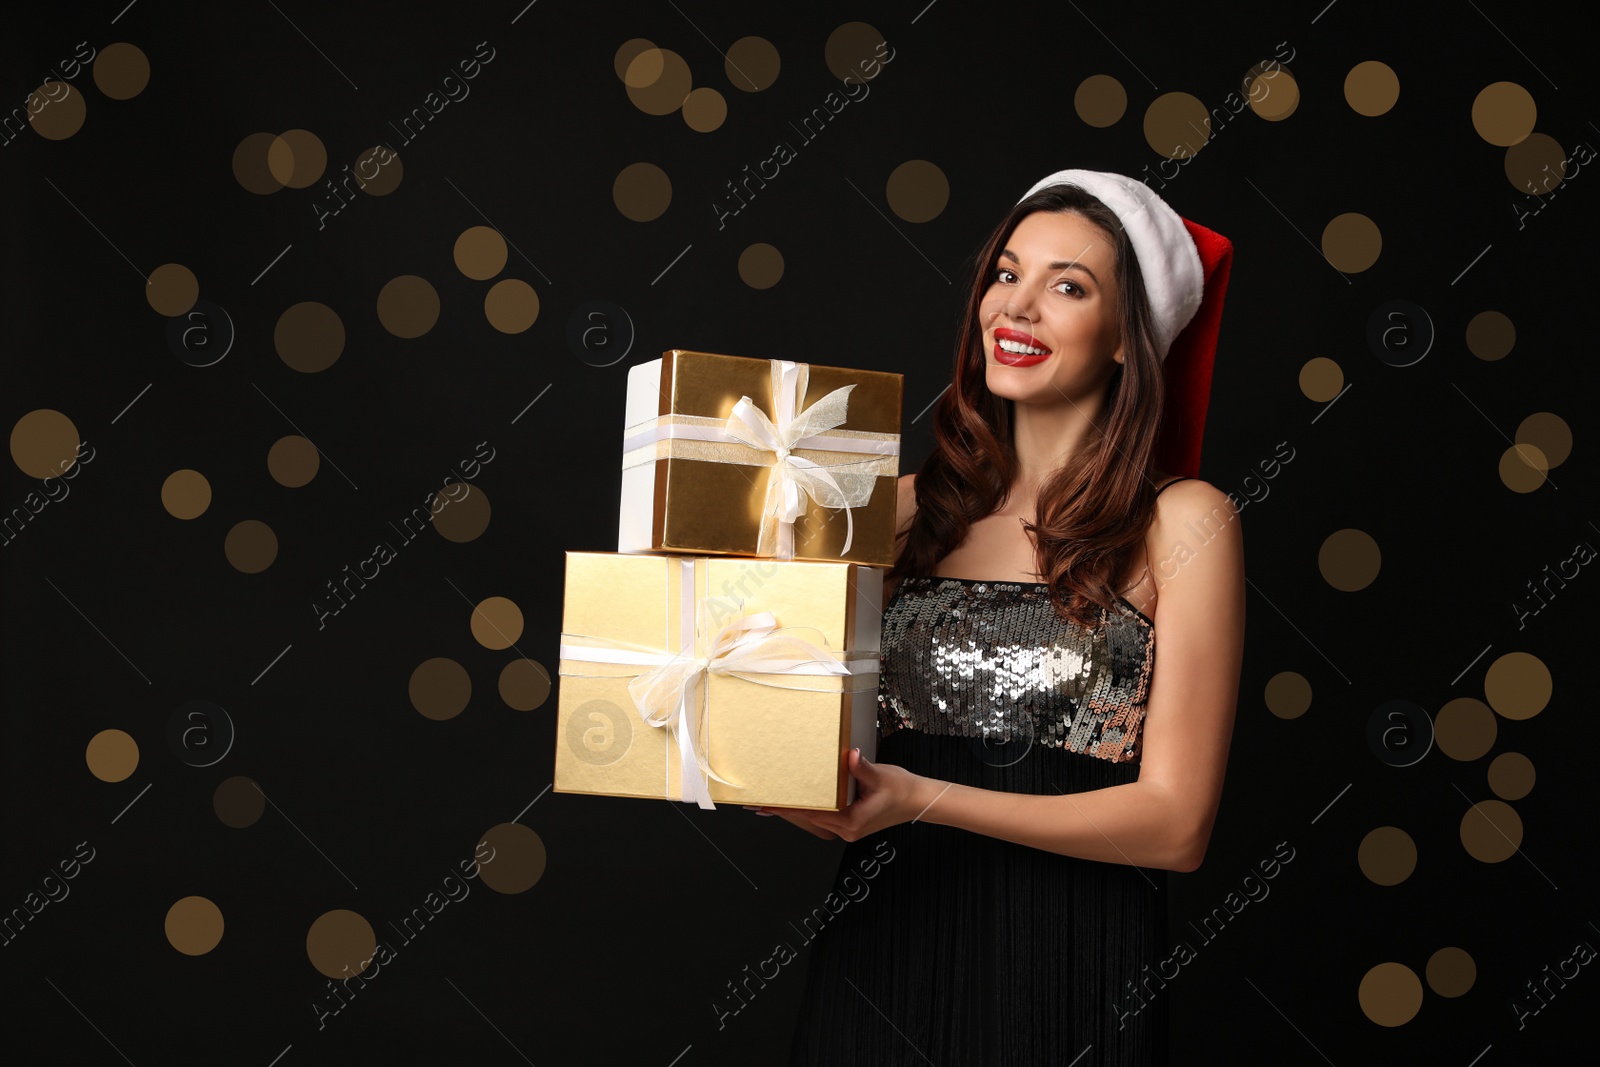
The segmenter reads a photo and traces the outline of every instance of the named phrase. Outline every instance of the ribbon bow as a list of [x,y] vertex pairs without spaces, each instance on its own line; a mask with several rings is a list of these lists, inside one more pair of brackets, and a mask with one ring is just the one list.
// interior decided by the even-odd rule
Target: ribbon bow
[[846,510],[847,532],[840,555],[848,554],[853,540],[853,508],[867,504],[876,481],[876,472],[842,470],[852,464],[823,465],[791,453],[803,439],[844,424],[853,383],[830,392],[802,412],[795,412],[805,397],[809,376],[809,364],[783,360],[772,360],[772,392],[775,423],[745,395],[739,399],[723,428],[728,436],[756,448],[776,453],[762,510],[763,520],[756,554],[786,560],[794,557],[793,526],[808,496],[822,507]]
[[705,776],[727,785],[739,786],[715,773],[704,754],[699,728],[703,682],[712,674],[772,673],[851,674],[850,668],[819,647],[778,628],[775,615],[771,611],[740,617],[718,631],[709,643],[708,655],[697,657],[681,654],[629,681],[628,690],[645,725],[668,730],[681,755],[683,800],[695,800],[701,808],[713,808],[706,779],[694,773],[695,765]]

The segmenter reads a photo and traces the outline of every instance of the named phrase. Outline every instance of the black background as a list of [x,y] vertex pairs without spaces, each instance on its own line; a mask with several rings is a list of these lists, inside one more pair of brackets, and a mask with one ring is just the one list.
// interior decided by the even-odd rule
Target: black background
[[[81,72],[88,121],[63,142],[25,134],[2,148],[6,426],[39,407],[66,411],[97,455],[4,551],[4,859],[0,904],[8,912],[84,839],[98,856],[0,955],[10,1019],[3,1043],[37,1063],[372,1063],[396,1057],[511,1063],[779,1063],[803,986],[803,956],[719,1031],[711,1004],[826,894],[841,848],[742,811],[550,793],[556,695],[532,713],[509,710],[493,683],[512,653],[485,650],[467,632],[468,599],[509,596],[526,615],[519,650],[554,671],[565,549],[613,550],[625,370],[670,346],[904,373],[906,472],[928,454],[930,418],[911,420],[947,383],[965,262],[992,223],[1038,178],[1067,165],[1136,173],[1159,162],[1139,131],[1142,112],[1159,93],[1183,89],[1213,106],[1287,41],[1302,102],[1285,122],[1234,117],[1162,192],[1178,211],[1232,238],[1235,251],[1201,476],[1235,494],[1284,440],[1296,456],[1244,511],[1250,585],[1248,643],[1226,792],[1205,866],[1169,879],[1173,932],[1210,910],[1282,841],[1296,849],[1265,900],[1251,905],[1170,984],[1176,1062],[1511,1063],[1584,1048],[1600,984],[1587,967],[1520,1031],[1510,1001],[1595,929],[1589,611],[1600,585],[1587,569],[1521,631],[1511,606],[1526,582],[1596,538],[1589,409],[1595,399],[1590,248],[1600,195],[1579,172],[1520,230],[1502,155],[1473,131],[1472,100],[1491,81],[1518,81],[1539,101],[1538,128],[1570,150],[1600,138],[1589,39],[1550,7],[1335,2],[1261,8],[936,4],[539,3],[412,5],[111,3],[13,18],[0,45],[6,99],[20,102],[79,43],[134,42],[151,60],[150,86],[128,102],[106,99]],[[1509,650],[1537,654],[1555,677],[1551,705],[1528,721],[1502,720],[1494,752],[1524,752],[1538,770],[1519,855],[1491,866],[1466,855],[1456,829],[1492,758],[1385,766],[1365,741],[1372,709],[1399,698],[1436,713]],[[412,909],[491,827],[521,813],[548,849],[544,877],[517,896],[475,885],[323,1030],[309,1005],[325,990],[303,947],[311,920],[337,907],[380,921]],[[311,128],[328,148],[331,174],[375,142],[483,40],[496,59],[401,155],[405,179],[392,196],[359,199],[319,230],[310,189],[251,195],[232,176],[232,149],[251,132]],[[422,537],[320,632],[309,603],[485,440],[496,452],[479,477],[494,518],[471,543]],[[875,25],[896,51],[876,80],[720,231],[711,202],[838,84],[822,60],[829,32],[855,19]],[[727,123],[709,135],[633,108],[611,64],[633,36],[676,50],[729,101]],[[136,277],[165,262],[185,263],[238,329],[233,351],[206,369],[176,359]],[[450,249],[485,214],[517,245],[505,270],[539,291],[539,321],[520,336],[493,331]],[[1425,993],[1418,1016],[1393,1030],[1368,1021],[1356,999],[1362,975],[1386,960],[1413,968],[1449,944],[1471,953],[1478,977],[1462,998]],[[1574,453],[1536,493],[1511,492],[1496,471],[1518,422],[1551,410],[1574,428]],[[343,357],[319,375],[289,369],[272,348],[276,317],[303,299],[335,307],[348,330]],[[225,706],[239,734],[225,762],[197,770],[166,747],[167,718],[191,698]],[[1438,335],[1420,364],[1390,367],[1366,345],[1368,315],[1394,298],[1424,306]],[[565,340],[571,312],[594,298],[625,307],[638,332],[627,359],[589,367]],[[468,711],[445,723],[422,718],[406,699],[410,671],[431,656],[457,658],[475,681]],[[443,311],[428,335],[403,341],[380,327],[373,305],[385,281],[411,272],[435,284]],[[919,157],[948,175],[949,208],[922,225],[896,219],[883,198],[889,171]],[[1316,552],[1332,531],[1367,531],[1384,553],[1376,582],[1346,594],[1321,579]],[[1329,218],[1365,213],[1384,234],[1378,263],[1343,280],[1314,245]],[[1417,872],[1396,887],[1374,886],[1355,863],[1360,840],[1380,825],[1402,826],[1419,845]],[[167,907],[193,893],[219,904],[227,933],[209,955],[180,955],[161,932]],[[616,172],[644,159],[671,175],[672,206],[649,224],[623,218],[610,198]],[[718,50],[751,33],[772,41],[784,63],[774,87],[752,95],[729,86]],[[302,490],[272,482],[263,456],[290,429],[275,403],[333,460]],[[242,831],[218,822],[210,793],[233,774],[251,775],[283,810]],[[1358,116],[1342,98],[1345,73],[1370,58],[1397,70],[1400,102],[1381,118]],[[244,517],[272,525],[280,554],[263,574],[240,574],[222,555],[224,533]],[[1095,72],[1117,76],[1131,97],[1121,122],[1095,130],[1074,113],[1074,88]],[[115,726],[140,742],[137,773],[112,786],[87,773],[87,738]],[[215,496],[200,519],[178,523],[160,505],[162,480],[185,466],[205,472]],[[1516,348],[1494,363],[1466,351],[1465,323],[1488,308],[1514,320]],[[1327,411],[1299,392],[1299,368],[1318,355],[1337,361],[1351,388]],[[1308,677],[1314,704],[1293,721],[1267,712],[1262,688],[1282,670]],[[780,284],[758,292],[738,278],[739,252],[761,240],[785,256]],[[38,484],[6,462],[2,498],[8,510]]]

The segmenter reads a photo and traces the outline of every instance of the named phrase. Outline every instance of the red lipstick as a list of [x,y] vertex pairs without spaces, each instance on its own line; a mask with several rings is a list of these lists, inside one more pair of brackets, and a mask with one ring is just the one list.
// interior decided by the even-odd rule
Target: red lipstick
[[[993,351],[995,361],[1004,365],[1022,367],[1034,365],[1044,361],[1052,354],[1049,349],[1030,334],[1005,328],[996,328],[994,332],[996,340]],[[1002,340],[1009,341],[1042,350],[1041,354],[1030,354],[1007,352],[998,344]]]

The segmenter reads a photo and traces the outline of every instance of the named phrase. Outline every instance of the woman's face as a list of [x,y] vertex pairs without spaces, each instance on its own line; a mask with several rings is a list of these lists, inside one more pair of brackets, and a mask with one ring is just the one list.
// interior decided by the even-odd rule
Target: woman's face
[[1102,388],[1124,354],[1119,337],[1115,250],[1108,235],[1078,213],[1037,211],[1023,218],[1006,242],[980,305],[987,386],[995,395],[1015,401],[1048,405],[1089,398]]

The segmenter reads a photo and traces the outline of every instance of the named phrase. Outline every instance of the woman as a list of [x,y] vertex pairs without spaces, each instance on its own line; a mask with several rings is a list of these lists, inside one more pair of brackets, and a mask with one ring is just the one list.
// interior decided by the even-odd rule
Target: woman
[[849,753],[860,796],[840,813],[764,808],[821,837],[848,841],[834,890],[849,906],[819,911],[792,1064],[1164,1064],[1167,995],[1157,967],[1169,960],[1163,873],[1200,866],[1219,804],[1238,690],[1244,614],[1241,524],[1228,496],[1193,475],[1231,246],[1224,238],[1184,220],[1143,184],[1120,175],[1071,170],[1046,177],[1008,213],[984,247],[959,337],[955,376],[936,410],[936,447],[918,473],[900,479],[897,561],[885,579],[877,761]]

